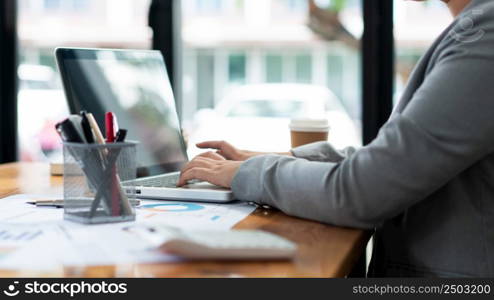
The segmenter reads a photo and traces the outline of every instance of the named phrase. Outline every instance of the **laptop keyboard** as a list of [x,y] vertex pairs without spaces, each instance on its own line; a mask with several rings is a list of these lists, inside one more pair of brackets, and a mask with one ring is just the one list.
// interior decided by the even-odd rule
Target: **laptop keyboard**
[[[135,181],[136,186],[149,187],[156,187],[175,188],[177,187],[178,179],[179,181],[180,174],[175,174],[177,175],[167,175],[156,177],[139,179]],[[189,184],[193,184],[200,183],[203,181],[197,180],[191,180],[186,183]]]
[[136,184],[139,186],[150,187],[168,187],[166,188],[176,187],[179,179],[179,174],[175,175],[168,175],[159,177],[140,179],[142,180],[136,180]]

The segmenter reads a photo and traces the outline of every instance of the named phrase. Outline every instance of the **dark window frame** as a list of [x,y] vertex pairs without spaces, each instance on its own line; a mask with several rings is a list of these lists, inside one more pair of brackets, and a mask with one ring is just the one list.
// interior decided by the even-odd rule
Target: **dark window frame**
[[363,84],[362,88],[363,130],[363,141],[364,145],[371,143],[377,135],[380,129],[388,119],[392,111],[393,104],[395,55],[393,13],[393,0],[362,0],[364,21],[364,33],[362,41],[362,64]]
[[173,88],[178,114],[182,121],[182,71],[182,63],[181,24],[181,0],[152,0],[148,16],[149,20],[149,25],[153,31],[152,49],[161,51],[164,57],[168,73]]
[[17,35],[17,0],[4,0],[0,2],[0,103],[0,163],[5,163],[17,161],[18,156],[17,143],[17,93],[18,87],[17,68],[18,64]]

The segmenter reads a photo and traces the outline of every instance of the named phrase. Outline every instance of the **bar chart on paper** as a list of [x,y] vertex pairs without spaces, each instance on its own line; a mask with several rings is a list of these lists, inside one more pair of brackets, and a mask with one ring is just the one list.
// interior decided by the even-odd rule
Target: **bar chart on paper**
[[15,243],[24,242],[28,242],[33,240],[40,236],[43,232],[40,230],[34,230],[22,229],[18,230],[10,228],[11,229],[0,229],[0,243],[9,242]]
[[145,222],[156,222],[165,224],[171,226],[190,229],[202,229],[206,228],[210,229],[227,230],[246,217],[255,210],[255,207],[244,203],[222,204],[201,203],[187,202],[161,201],[144,201],[141,206],[137,209],[137,213],[138,221]]

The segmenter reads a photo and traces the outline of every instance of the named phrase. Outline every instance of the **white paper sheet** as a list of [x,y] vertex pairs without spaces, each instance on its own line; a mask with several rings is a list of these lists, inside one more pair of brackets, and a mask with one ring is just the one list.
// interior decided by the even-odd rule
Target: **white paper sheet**
[[132,263],[149,263],[177,261],[178,258],[163,254],[151,249],[143,240],[124,230],[126,226],[142,223],[164,224],[190,230],[197,229],[228,230],[255,210],[253,206],[244,203],[222,204],[196,203],[165,201],[142,201],[141,207],[136,209],[137,222],[87,226],[63,220],[63,209],[49,208],[38,208],[25,202],[35,199],[57,199],[57,195],[16,195],[0,200],[0,269],[43,271],[58,269],[64,266],[87,266]]
[[60,199],[62,196],[50,195],[32,195],[20,194],[18,195],[14,195],[0,200],[0,224],[8,223],[11,224],[51,224],[63,221],[63,210],[55,208],[47,207],[39,208],[26,202],[34,200],[41,200]]
[[[55,231],[55,227],[48,225],[40,225],[36,226],[30,225],[0,223],[0,265],[3,269],[34,270],[50,270],[57,267],[57,263],[55,263],[51,254],[46,257],[42,257],[43,251],[48,250],[49,247],[37,247],[40,241],[48,239],[56,239],[58,236]],[[18,256],[25,249],[29,249],[27,256]]]

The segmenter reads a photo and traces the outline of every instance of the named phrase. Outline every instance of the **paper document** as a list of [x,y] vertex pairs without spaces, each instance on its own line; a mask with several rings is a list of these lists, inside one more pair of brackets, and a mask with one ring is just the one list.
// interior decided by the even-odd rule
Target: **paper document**
[[[196,228],[203,229],[227,230],[231,228],[246,217],[256,209],[254,206],[241,202],[234,202],[230,204],[199,203],[193,202],[159,201],[154,201],[142,200],[140,206],[136,208],[137,222],[150,222],[163,224],[186,229],[192,229]],[[37,207],[26,202],[34,200],[43,200],[58,199],[62,196],[48,195],[31,195],[21,194],[8,197],[0,200],[0,224],[4,223],[15,224],[56,224],[61,223],[76,224],[78,223],[67,222],[63,220],[63,209],[47,207]]]
[[25,202],[35,200],[41,200],[60,199],[62,196],[50,195],[30,195],[20,194],[1,199],[0,200],[0,224],[6,223],[13,224],[39,224],[54,223],[63,221],[63,210],[47,207],[43,208],[39,208],[34,205],[28,204]]
[[[31,270],[51,270],[59,266],[54,261],[50,252],[48,257],[43,257],[42,252],[45,250],[49,251],[49,246],[45,246],[40,248],[36,247],[39,242],[48,239],[56,239],[58,235],[56,233],[53,226],[37,226],[14,224],[0,224],[0,264],[1,268],[6,269]],[[20,255],[24,249],[30,249],[28,255]]]
[[218,204],[187,202],[163,201],[142,201],[140,206],[136,210],[137,218],[136,222],[96,225],[87,226],[63,220],[63,209],[40,207],[25,203],[34,200],[41,200],[60,199],[55,195],[16,195],[0,200],[0,269],[27,270],[41,270],[46,271],[60,268],[64,266],[89,266],[134,263],[151,263],[177,261],[178,258],[161,253],[153,249],[144,241],[125,229],[129,226],[142,223],[162,224],[187,230],[202,229],[228,230],[255,210],[254,206],[239,202],[228,204]]

